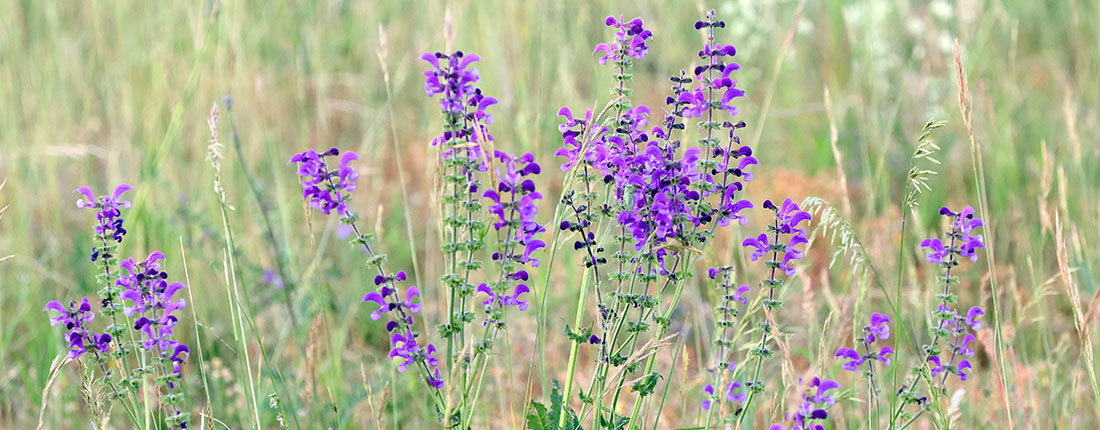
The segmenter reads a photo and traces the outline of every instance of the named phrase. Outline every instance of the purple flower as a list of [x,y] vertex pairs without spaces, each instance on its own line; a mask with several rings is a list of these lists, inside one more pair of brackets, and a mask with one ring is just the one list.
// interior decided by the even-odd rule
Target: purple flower
[[742,388],[742,383],[734,381],[727,384],[726,391],[726,402],[732,402],[736,401],[739,403],[745,403],[747,396],[743,389],[741,392],[735,393],[735,390]]
[[842,368],[851,371],[857,371],[864,361],[861,355],[856,351],[850,348],[842,347],[837,349],[835,356],[848,359],[849,361],[842,363]]
[[789,234],[802,233],[802,236],[805,236],[805,230],[798,226],[804,221],[809,221],[813,218],[808,212],[800,210],[798,204],[794,203],[790,198],[786,198],[776,215],[780,225],[779,229],[781,233]]
[[274,286],[276,288],[280,289],[284,287],[284,282],[282,278],[274,269],[270,268],[265,268],[262,277],[262,282],[266,284]]
[[707,384],[703,390],[706,395],[707,399],[701,402],[701,409],[705,410],[709,410],[712,406],[714,394],[714,388],[711,384]]
[[962,360],[958,366],[957,371],[958,376],[960,377],[961,381],[966,381],[968,378],[970,374],[965,371],[971,369],[971,364],[966,360]]
[[960,342],[957,348],[958,352],[963,355],[973,358],[976,352],[968,347],[969,343],[977,339],[973,334],[967,333]]
[[496,190],[487,190],[481,195],[492,202],[487,210],[497,218],[492,227],[503,234],[504,251],[502,256],[521,264],[530,263],[532,267],[538,267],[539,261],[533,254],[547,245],[541,240],[536,238],[537,234],[546,231],[545,227],[537,223],[535,217],[538,212],[537,201],[542,199],[542,194],[536,191],[534,181],[530,178],[541,172],[540,166],[534,162],[533,154],[527,153],[519,157],[514,157],[501,151],[496,151],[494,157],[499,161],[496,174],[500,181]]
[[970,326],[972,330],[976,331],[981,329],[982,325],[981,317],[986,313],[979,307],[975,306],[969,309],[966,315],[965,321],[966,325]]
[[976,229],[985,225],[980,218],[975,218],[973,207],[967,206],[957,214],[946,207],[942,207],[939,213],[951,219],[951,229],[948,235],[950,242],[949,246],[945,246],[942,240],[935,238],[924,239],[921,243],[921,247],[931,251],[925,260],[930,263],[939,264],[954,260],[953,255],[964,256],[973,262],[977,262],[977,249],[984,248],[984,236],[974,234]]
[[888,316],[880,313],[872,313],[870,321],[872,323],[866,329],[868,336],[867,343],[873,343],[879,339],[888,339],[890,334],[890,328],[888,324],[891,320]]
[[751,247],[755,248],[754,252],[749,256],[752,261],[756,261],[767,254],[771,250],[771,246],[768,241],[768,235],[762,232],[760,235],[754,238],[752,237],[745,239],[742,244],[743,247]]
[[[124,220],[121,216],[121,210],[131,208],[131,203],[122,199],[123,194],[134,188],[127,184],[119,184],[110,196],[101,196],[97,198],[92,190],[86,186],[79,187],[72,192],[81,194],[84,198],[79,199],[75,202],[78,208],[90,208],[97,209],[97,224],[94,229],[102,246],[92,249],[91,261],[96,261],[102,253],[109,253],[114,248],[106,248],[108,239],[112,240],[115,244],[121,243],[127,231],[123,226]],[[111,256],[109,255],[102,255],[103,259]]]
[[377,291],[372,291],[365,294],[361,302],[373,302],[380,307],[371,313],[372,320],[377,320],[381,319],[383,313],[395,311],[400,315],[406,315],[407,319],[411,319],[410,315],[419,313],[421,310],[421,304],[412,300],[420,295],[419,289],[415,286],[410,286],[406,291],[406,297],[404,301],[400,301],[395,286],[390,279],[384,278],[384,286]]
[[[123,298],[133,301],[137,299],[137,304],[134,308],[140,315],[134,323],[134,329],[142,331],[146,336],[142,343],[143,347],[151,351],[168,351],[174,349],[178,342],[172,339],[173,329],[178,323],[178,318],[172,312],[185,308],[185,299],[173,300],[174,293],[186,287],[182,284],[177,282],[169,284],[162,279],[152,283],[153,287],[147,291],[128,290],[123,294]],[[137,291],[137,294],[126,294],[132,291]]]
[[889,346],[883,346],[877,354],[871,350],[871,345],[880,340],[888,339],[890,334],[890,318],[884,314],[873,312],[870,318],[870,324],[863,328],[864,336],[857,338],[857,342],[862,344],[866,354],[861,354],[855,349],[843,347],[838,349],[834,356],[850,360],[842,364],[843,370],[856,371],[866,361],[870,370],[873,361],[881,361],[885,367],[891,364],[890,356],[894,354],[894,350]]
[[929,357],[927,361],[931,362],[935,364],[935,366],[931,367],[931,376],[936,377],[939,373],[944,371],[945,369],[939,357],[934,355]]
[[934,264],[942,264],[947,256],[947,251],[940,239],[936,238],[929,238],[923,240],[920,244],[921,248],[925,248],[930,251],[926,258],[926,262]]
[[732,298],[733,301],[740,302],[743,304],[747,304],[749,299],[743,295],[751,291],[751,288],[747,285],[741,285],[736,291]]
[[[792,263],[805,257],[804,253],[796,247],[808,243],[805,229],[800,224],[811,219],[810,213],[800,210],[797,204],[787,197],[781,207],[776,207],[769,199],[764,202],[763,207],[775,211],[775,224],[768,229],[774,235],[769,242],[769,236],[765,232],[755,238],[747,238],[742,242],[743,247],[753,247],[754,251],[749,258],[754,261],[772,252],[774,260],[780,250],[784,251],[782,259],[768,262],[769,267],[780,269],[788,276],[792,276],[796,273]],[[779,237],[782,233],[791,235],[785,245],[779,245]]]
[[399,358],[403,360],[398,364],[398,370],[403,373],[407,371],[409,366],[421,361],[431,369],[427,378],[429,386],[438,389],[443,387],[444,383],[438,368],[439,360],[435,356],[437,349],[432,343],[420,348],[416,340],[416,336],[410,331],[405,332],[394,332],[391,336],[391,349],[387,359]]
[[824,403],[828,406],[833,406],[835,402],[833,395],[827,392],[834,389],[838,389],[842,386],[834,380],[822,379],[815,377],[809,386],[816,389],[813,399],[814,403]]
[[49,301],[42,311],[55,311],[59,315],[51,317],[51,326],[64,325],[68,332],[65,337],[68,342],[69,353],[68,358],[75,359],[87,351],[87,346],[91,346],[99,352],[108,352],[111,338],[108,334],[97,335],[86,328],[88,323],[94,321],[95,315],[92,311],[88,298],[84,297],[79,304],[70,300],[68,307],[63,306],[59,301]]
[[[822,379],[815,377],[801,395],[802,399],[793,414],[785,414],[785,419],[792,421],[790,430],[824,430],[824,426],[813,421],[827,420],[828,416],[826,409],[835,405],[834,395],[828,392],[840,388],[840,384],[833,380]],[[768,430],[787,430],[785,426],[777,423],[770,426]],[[801,387],[803,382],[801,378],[799,382]]]
[[420,59],[429,63],[433,68],[424,72],[425,80],[425,94],[430,97],[440,94],[445,95],[440,101],[440,108],[444,111],[456,114],[462,113],[467,97],[473,93],[480,76],[478,69],[470,67],[481,58],[475,54],[465,54],[460,51],[450,55],[439,53],[426,53],[421,55]]
[[524,284],[520,284],[515,287],[511,294],[496,294],[484,283],[479,285],[476,291],[486,294],[489,298],[482,302],[482,305],[486,307],[498,307],[515,306],[521,311],[526,311],[528,308],[528,301],[520,299],[522,295],[530,292],[530,288]]
[[628,57],[641,60],[645,57],[648,51],[646,44],[652,36],[652,32],[643,28],[643,22],[639,17],[627,22],[621,18],[617,19],[609,16],[605,21],[606,26],[616,28],[615,39],[612,43],[599,43],[593,51],[593,56],[597,53],[603,54],[599,59],[599,64],[604,65],[610,62],[617,62]]
[[294,155],[287,164],[297,163],[303,199],[307,200],[312,207],[328,214],[335,210],[337,214],[345,217],[350,215],[346,203],[350,196],[350,192],[356,190],[356,181],[359,175],[355,169],[350,166],[350,162],[360,158],[356,153],[349,151],[340,156],[337,169],[334,173],[327,164],[326,157],[337,156],[341,152],[336,148],[332,148],[324,153],[319,153],[311,149]]
[[894,349],[888,346],[883,346],[877,356],[878,360],[882,361],[884,366],[890,366],[891,362],[890,356],[894,354]]

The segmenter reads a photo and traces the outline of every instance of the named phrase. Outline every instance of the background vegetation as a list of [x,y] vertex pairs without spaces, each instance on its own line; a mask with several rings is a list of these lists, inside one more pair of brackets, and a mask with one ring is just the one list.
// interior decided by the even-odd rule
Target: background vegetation
[[[787,287],[780,325],[793,354],[789,361],[795,376],[821,365],[828,375],[840,370],[828,353],[850,342],[852,328],[885,303],[877,284],[896,285],[904,180],[919,131],[930,117],[949,121],[932,136],[942,149],[929,192],[922,194],[905,243],[901,317],[921,334],[931,297],[932,267],[922,264],[915,238],[937,235],[939,205],[978,205],[968,137],[958,110],[951,38],[958,37],[970,85],[975,137],[984,166],[993,277],[980,264],[964,272],[962,302],[999,305],[1006,379],[1001,384],[991,330],[984,332],[973,381],[962,386],[968,406],[956,411],[961,429],[1006,423],[1005,392],[1017,428],[1095,428],[1098,408],[1086,369],[1100,364],[1084,356],[1085,331],[1097,328],[1100,240],[1100,6],[1092,0],[816,1],[717,1],[706,2],[612,1],[525,2],[347,1],[60,2],[0,1],[0,179],[8,180],[0,193],[0,283],[0,428],[33,428],[44,405],[44,428],[87,428],[75,370],[66,370],[45,393],[50,367],[65,345],[40,308],[50,299],[95,295],[90,212],[77,210],[71,190],[86,184],[102,192],[123,181],[136,186],[123,256],[163,250],[173,279],[189,278],[197,320],[185,319],[179,331],[192,346],[200,338],[205,356],[194,354],[186,372],[194,406],[235,428],[248,423],[243,375],[239,375],[223,269],[225,240],[207,156],[209,106],[221,103],[226,186],[242,273],[270,361],[259,364],[286,379],[280,399],[306,428],[420,428],[434,422],[419,386],[384,360],[387,344],[359,302],[371,275],[335,234],[334,220],[304,211],[288,156],[306,148],[348,147],[364,154],[355,205],[381,235],[394,267],[412,268],[430,303],[439,304],[437,206],[432,197],[435,153],[426,144],[440,127],[435,102],[424,98],[417,54],[445,49],[444,10],[453,14],[454,48],[480,54],[484,89],[501,100],[493,129],[497,148],[533,151],[544,167],[548,203],[555,201],[562,176],[550,154],[560,143],[554,114],[562,104],[577,108],[607,103],[610,75],[589,55],[593,45],[609,36],[602,23],[606,15],[642,16],[657,36],[635,77],[638,93],[649,106],[661,106],[669,75],[694,64],[701,36],[690,27],[705,8],[715,8],[730,25],[720,36],[739,50],[742,119],[750,124],[744,137],[761,161],[749,199],[820,196],[836,207],[866,248],[873,271],[854,270],[843,256],[829,269],[836,246],[819,235],[798,278]],[[533,313],[511,327],[504,367],[487,389],[483,429],[519,426],[529,385],[539,399],[549,378],[563,378],[567,344],[561,326],[577,295],[575,259],[562,252],[548,288],[535,284],[550,299],[542,344],[535,344]],[[661,427],[691,427],[704,380],[696,376],[708,348],[709,288],[695,284],[682,300],[683,337],[661,355],[666,364],[680,351]],[[702,264],[743,260],[734,231]],[[846,395],[836,428],[859,428],[863,404]],[[783,413],[773,402],[756,417],[755,429]],[[201,394],[200,364],[208,375],[212,399]],[[261,419],[274,427],[276,410],[265,408]],[[1066,269],[1060,271],[1057,249],[1064,245]],[[435,324],[442,316],[430,307],[424,314]],[[747,282],[758,277],[750,267],[741,272]],[[256,395],[272,394],[265,378]],[[762,219],[754,218],[745,233],[758,230]],[[247,353],[260,362],[255,342]]]

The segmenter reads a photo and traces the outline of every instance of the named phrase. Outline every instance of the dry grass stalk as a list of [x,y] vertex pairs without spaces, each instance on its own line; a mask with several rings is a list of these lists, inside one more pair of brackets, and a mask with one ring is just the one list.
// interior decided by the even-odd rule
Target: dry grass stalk
[[826,115],[829,123],[830,135],[830,142],[832,153],[834,157],[842,198],[842,208],[845,214],[851,216],[851,203],[847,178],[844,169],[843,158],[838,146],[838,132],[833,104],[830,95],[830,90],[826,87],[823,94]]
[[995,260],[994,221],[990,216],[985,200],[986,187],[983,162],[980,149],[973,132],[972,109],[968,88],[968,78],[962,63],[958,40],[954,38],[953,57],[957,80],[959,109],[967,130],[971,155],[972,171],[975,176],[975,182],[979,205],[979,212],[987,225],[985,242],[987,251],[986,261],[990,278],[992,309],[990,313],[992,317],[995,341],[995,359],[998,370],[998,376],[1001,388],[1001,396],[1008,427],[1014,428],[1012,409],[1009,399],[1007,380],[1004,359],[1004,344],[996,288],[996,265]]
[[324,339],[323,321],[322,317],[319,313],[313,320],[309,333],[306,351],[305,365],[306,389],[303,395],[308,406],[312,405],[314,399],[317,395],[315,380],[316,380],[316,371],[320,346]]
[[[1055,213],[1055,224],[1056,252],[1061,278],[1071,303],[1074,314],[1074,324],[1078,334],[1079,340],[1083,347],[1083,354],[1085,358],[1083,365],[1087,370],[1095,400],[1100,406],[1100,389],[1094,367],[1095,360],[1092,346],[1091,331],[1081,307],[1080,291],[1072,275],[1068,261],[1068,253],[1059,214]],[[1100,419],[1100,408],[1094,408],[1098,419]]]

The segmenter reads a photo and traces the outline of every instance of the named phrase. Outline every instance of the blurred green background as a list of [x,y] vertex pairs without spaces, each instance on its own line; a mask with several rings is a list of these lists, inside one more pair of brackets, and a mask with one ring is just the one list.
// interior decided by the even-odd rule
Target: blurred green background
[[[427,144],[440,127],[436,106],[422,91],[420,52],[445,50],[445,11],[451,11],[455,49],[478,53],[484,90],[502,101],[493,108],[497,149],[534,152],[544,167],[545,221],[549,223],[563,177],[551,155],[559,145],[557,108],[601,106],[609,99],[610,72],[590,55],[593,45],[611,36],[602,23],[607,15],[641,16],[655,35],[649,55],[635,70],[638,101],[659,108],[669,87],[668,76],[695,64],[702,40],[691,24],[711,7],[729,24],[718,36],[738,48],[738,86],[747,90],[738,116],[749,124],[742,137],[761,160],[749,199],[822,196],[849,218],[891,292],[895,283],[902,195],[908,163],[921,128],[930,117],[949,121],[933,135],[942,149],[930,192],[924,192],[905,247],[903,316],[921,333],[934,281],[912,239],[937,234],[939,205],[978,205],[968,137],[958,109],[951,39],[960,41],[988,189],[987,233],[996,257],[996,291],[982,264],[969,266],[963,279],[962,302],[989,305],[992,293],[999,298],[1007,379],[1003,391],[995,371],[993,337],[982,337],[976,376],[966,387],[959,428],[981,428],[1006,421],[1001,392],[1007,392],[1015,423],[1022,428],[1092,428],[1099,406],[1089,387],[1082,338],[1076,328],[1070,291],[1078,291],[1084,327],[1096,328],[1100,234],[1100,7],[1094,0],[808,1],[800,11],[797,1],[568,1],[564,2],[312,1],[84,2],[9,0],[0,2],[0,177],[0,208],[0,266],[0,428],[33,428],[44,404],[44,428],[88,428],[75,370],[68,370],[44,393],[51,363],[65,348],[41,309],[47,300],[95,295],[94,266],[88,261],[93,213],[75,207],[72,190],[85,184],[102,193],[125,181],[135,186],[123,256],[163,250],[172,279],[184,280],[184,252],[213,398],[203,397],[195,354],[186,373],[195,411],[210,402],[213,415],[236,429],[248,421],[225,293],[224,240],[207,152],[210,133],[206,123],[211,104],[220,103],[219,139],[226,144],[224,173],[240,262],[267,352],[292,389],[281,394],[307,428],[421,428],[434,422],[419,387],[384,360],[387,340],[359,303],[370,276],[336,232],[332,220],[303,210],[289,156],[304,149],[337,146],[364,154],[355,203],[396,267],[413,267],[431,302],[441,298],[436,205],[432,197],[435,153]],[[851,328],[883,301],[881,293],[840,263],[828,268],[833,245],[821,238],[812,245],[804,274],[790,286],[785,327],[799,373],[823,360],[826,374],[840,372],[833,359],[818,354],[850,341]],[[533,358],[536,398],[541,396],[541,373],[561,380],[568,347],[560,329],[578,294],[571,255],[563,252],[550,286],[544,362],[533,353],[534,314],[526,314],[511,328],[508,369],[489,387],[480,429],[517,426]],[[661,428],[691,427],[698,402],[700,357],[706,358],[706,328],[688,328],[683,370],[675,378]],[[683,304],[686,322],[707,325],[706,287],[692,284]],[[1062,222],[1072,284],[1059,277],[1055,218]],[[835,428],[861,428],[861,404],[847,399]],[[705,262],[740,260],[728,236]],[[193,345],[196,331],[189,316],[177,331]],[[782,413],[771,407],[757,418],[757,428]],[[425,314],[430,326],[440,321],[433,304]],[[276,413],[267,407],[262,418],[273,427]],[[264,272],[287,275],[278,286]],[[751,233],[760,228],[756,219],[740,231]],[[260,396],[272,392],[266,378]]]

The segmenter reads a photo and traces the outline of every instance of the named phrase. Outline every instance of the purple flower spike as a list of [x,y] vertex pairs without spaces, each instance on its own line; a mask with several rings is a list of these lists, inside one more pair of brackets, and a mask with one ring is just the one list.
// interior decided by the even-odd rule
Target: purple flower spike
[[51,317],[51,326],[63,325],[68,332],[65,337],[68,341],[69,352],[68,357],[74,359],[85,353],[89,345],[99,352],[108,352],[111,338],[108,334],[97,335],[89,330],[86,325],[94,320],[95,315],[92,311],[88,298],[84,297],[79,304],[70,300],[68,307],[63,306],[59,301],[49,301],[42,311],[55,311],[59,315]]
[[350,162],[359,159],[358,155],[351,151],[344,152],[340,158],[337,170],[334,173],[325,158],[334,155],[332,150],[320,155],[313,149],[293,155],[288,163],[297,163],[302,196],[314,208],[320,210],[327,215],[333,211],[342,216],[349,216],[346,202],[350,196],[350,192],[356,190],[356,181],[359,175],[355,169],[350,166]]
[[929,238],[921,242],[921,247],[931,251],[925,260],[930,263],[939,264],[949,261],[955,261],[952,256],[956,255],[967,258],[973,262],[977,261],[977,250],[984,248],[984,239],[982,235],[975,234],[975,230],[983,226],[984,222],[975,216],[973,207],[967,206],[961,211],[956,213],[944,206],[938,213],[951,219],[951,230],[948,235],[951,243],[947,247],[939,238]]
[[80,194],[84,197],[77,200],[76,205],[80,208],[90,208],[97,209],[97,223],[94,229],[97,239],[101,246],[92,249],[91,261],[95,261],[100,258],[108,258],[112,256],[105,253],[113,252],[113,244],[121,243],[127,231],[123,226],[124,220],[121,216],[121,210],[131,208],[132,204],[128,201],[122,200],[122,195],[134,188],[127,184],[119,184],[110,196],[101,196],[97,198],[92,190],[87,186],[80,187],[72,192]]

